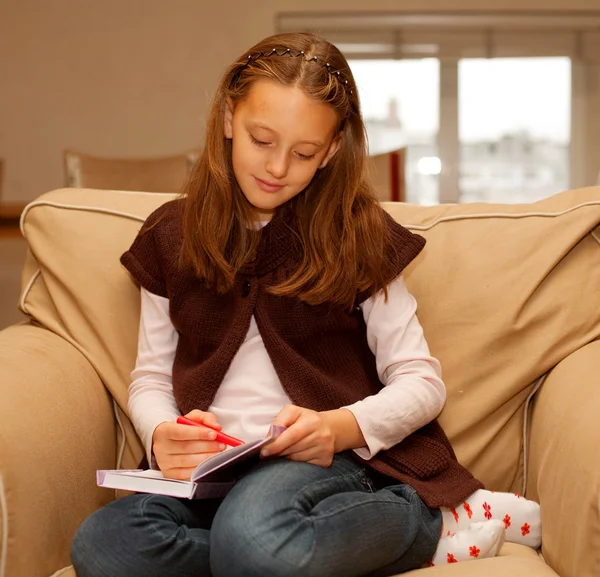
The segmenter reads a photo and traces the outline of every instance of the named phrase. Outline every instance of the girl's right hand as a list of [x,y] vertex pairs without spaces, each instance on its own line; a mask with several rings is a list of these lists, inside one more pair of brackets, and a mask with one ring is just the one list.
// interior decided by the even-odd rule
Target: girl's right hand
[[[157,463],[164,476],[172,479],[189,480],[194,469],[199,464],[215,454],[224,450],[227,446],[214,440],[216,435],[215,431],[207,427],[186,425],[170,421],[166,421],[159,424],[153,432],[153,452]],[[198,410],[194,410],[184,416],[200,424],[206,424],[220,431],[221,427],[214,414]]]

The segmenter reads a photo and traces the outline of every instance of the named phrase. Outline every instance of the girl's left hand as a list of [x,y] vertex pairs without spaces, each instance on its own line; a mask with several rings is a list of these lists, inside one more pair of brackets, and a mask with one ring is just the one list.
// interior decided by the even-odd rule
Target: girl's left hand
[[327,414],[292,405],[288,405],[283,408],[272,424],[287,427],[287,429],[261,452],[261,456],[284,456],[293,461],[302,461],[326,467],[331,465],[335,452],[335,436]]

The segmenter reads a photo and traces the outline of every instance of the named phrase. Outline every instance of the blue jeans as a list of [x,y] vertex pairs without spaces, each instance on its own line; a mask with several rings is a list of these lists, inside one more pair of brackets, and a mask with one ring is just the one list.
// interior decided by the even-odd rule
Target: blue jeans
[[441,534],[441,512],[426,506],[411,487],[383,477],[376,477],[346,454],[337,454],[330,468],[280,459],[262,461],[251,468],[224,499],[193,501],[149,494],[137,494],[114,501],[91,515],[77,531],[72,546],[72,561],[79,577],[383,577],[421,567],[433,557]]

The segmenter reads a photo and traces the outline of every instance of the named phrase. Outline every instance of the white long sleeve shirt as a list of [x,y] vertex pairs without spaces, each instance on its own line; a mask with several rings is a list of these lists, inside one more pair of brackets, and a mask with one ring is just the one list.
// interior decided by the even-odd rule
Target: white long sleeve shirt
[[[384,387],[380,392],[346,407],[355,416],[367,445],[355,451],[361,458],[370,459],[379,452],[396,444],[438,416],[445,402],[446,394],[438,361],[431,356],[416,314],[416,301],[408,291],[403,279],[399,278],[389,285],[387,303],[381,291],[360,305],[366,323],[368,345],[375,356],[378,375]],[[141,288],[141,311],[137,360],[129,391],[129,414],[146,450],[148,462],[152,462],[152,438],[155,428],[162,422],[175,420],[180,414],[173,395],[172,370],[179,336],[169,317],[169,300]],[[282,408],[291,402],[280,383],[253,317],[248,332],[220,386],[209,410],[215,414],[224,432],[247,441],[264,437],[271,423]]]

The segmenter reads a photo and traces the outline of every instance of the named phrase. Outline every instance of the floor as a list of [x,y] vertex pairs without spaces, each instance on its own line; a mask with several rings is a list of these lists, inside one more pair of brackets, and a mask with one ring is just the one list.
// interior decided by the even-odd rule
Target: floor
[[26,243],[24,239],[20,237],[13,238],[0,238],[0,330],[12,324],[20,322],[26,318],[18,309],[17,305],[20,293],[21,277],[21,270],[26,251]]

